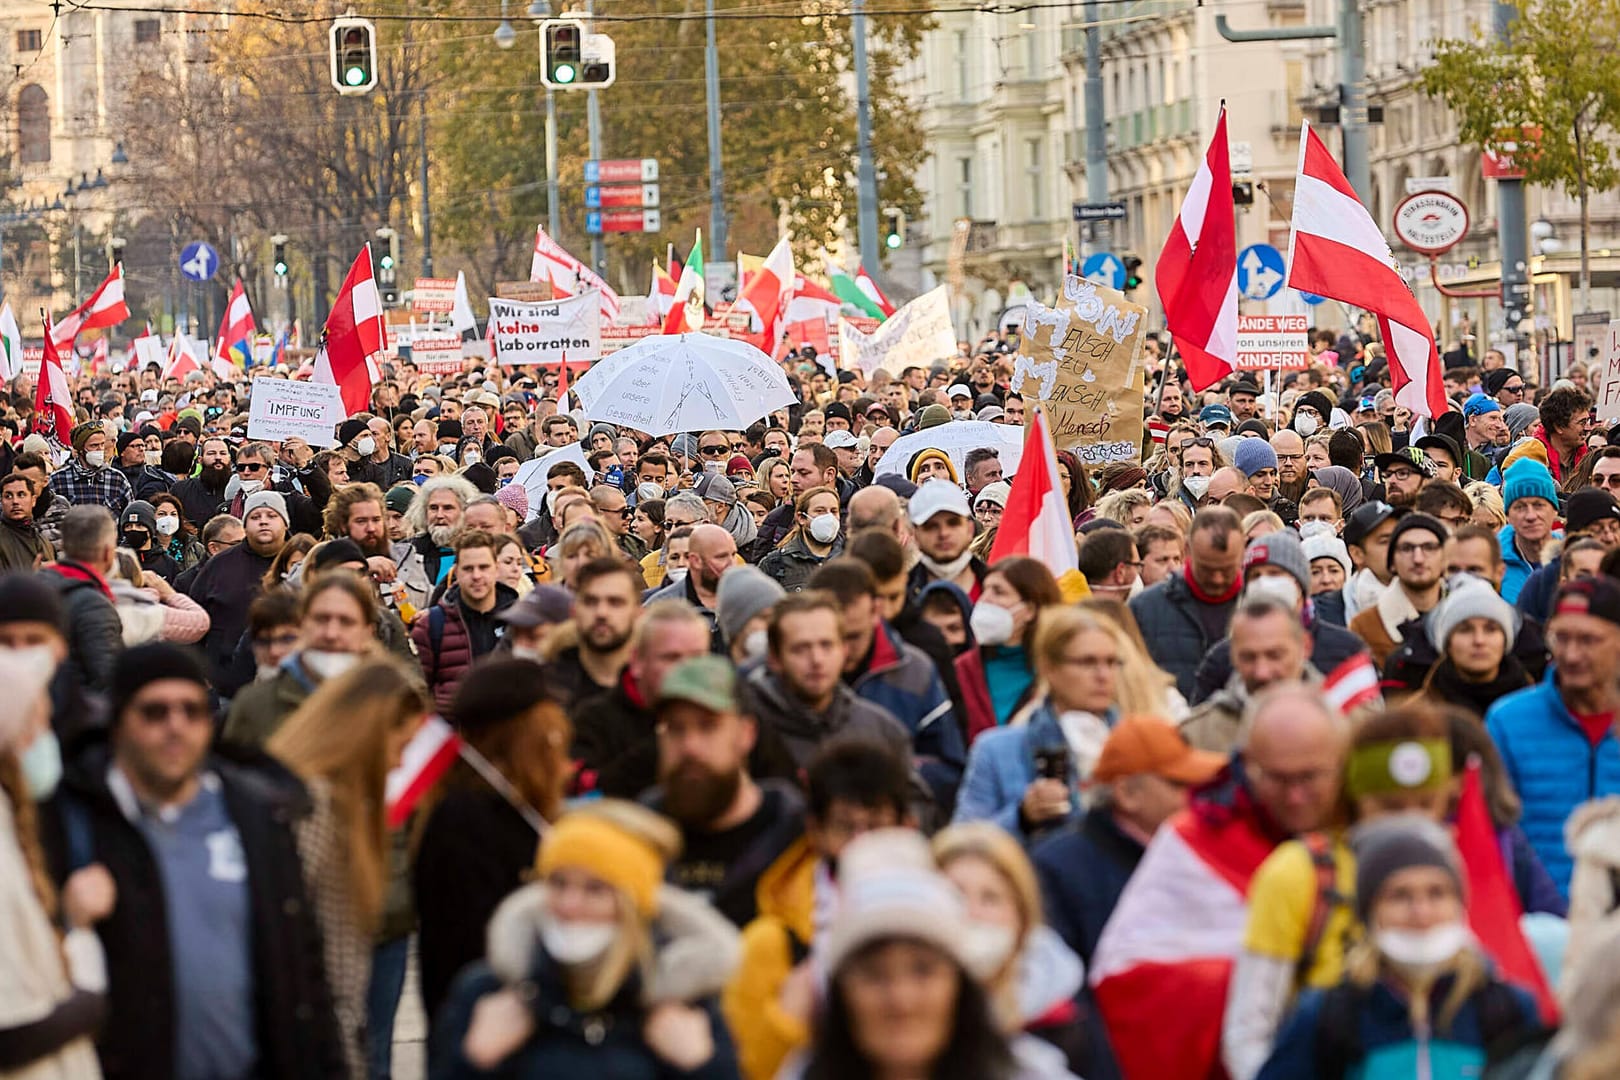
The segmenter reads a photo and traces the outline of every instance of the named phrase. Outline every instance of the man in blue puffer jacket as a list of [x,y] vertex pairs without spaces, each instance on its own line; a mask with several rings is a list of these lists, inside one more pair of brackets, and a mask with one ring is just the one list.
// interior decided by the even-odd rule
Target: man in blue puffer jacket
[[1547,628],[1553,663],[1542,683],[1499,699],[1485,715],[1486,727],[1500,752],[1511,782],[1523,802],[1522,828],[1566,899],[1573,862],[1564,845],[1564,823],[1573,810],[1587,801],[1620,792],[1620,744],[1614,729],[1620,694],[1620,585],[1605,577],[1567,581],[1556,594]]

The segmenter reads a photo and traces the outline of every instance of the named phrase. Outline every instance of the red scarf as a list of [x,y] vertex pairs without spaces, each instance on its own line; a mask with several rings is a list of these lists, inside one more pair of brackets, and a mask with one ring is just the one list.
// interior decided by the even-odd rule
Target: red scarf
[[1237,597],[1241,590],[1243,582],[1241,575],[1236,578],[1227,592],[1218,596],[1209,594],[1201,588],[1192,572],[1190,560],[1183,566],[1183,578],[1189,589],[1197,600],[1205,604],[1218,605],[1232,601]]
[[55,564],[55,569],[58,574],[69,579],[93,583],[110,602],[114,599],[109,586],[103,576],[94,569],[79,563],[64,560]]

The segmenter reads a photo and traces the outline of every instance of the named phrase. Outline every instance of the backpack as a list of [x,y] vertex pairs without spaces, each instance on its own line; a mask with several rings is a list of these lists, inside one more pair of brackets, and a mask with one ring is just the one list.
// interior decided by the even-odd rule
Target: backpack
[[1296,987],[1303,986],[1305,979],[1313,965],[1325,936],[1327,925],[1336,907],[1349,906],[1353,898],[1342,894],[1337,887],[1337,870],[1332,839],[1322,832],[1311,832],[1300,838],[1309,853],[1316,887],[1313,905],[1300,955],[1294,966],[1294,983]]

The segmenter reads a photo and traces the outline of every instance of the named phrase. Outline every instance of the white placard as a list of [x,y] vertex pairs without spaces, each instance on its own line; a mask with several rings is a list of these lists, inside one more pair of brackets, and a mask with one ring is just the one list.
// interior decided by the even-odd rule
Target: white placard
[[248,437],[255,440],[280,441],[293,437],[302,438],[315,448],[336,444],[335,429],[346,417],[340,387],[334,384],[296,381],[288,379],[258,378],[252,382]]
[[417,337],[411,346],[413,363],[421,374],[443,375],[460,373],[462,366],[462,339],[458,336],[424,337]]
[[908,366],[926,367],[956,356],[957,338],[951,322],[946,286],[942,285],[916,298],[898,310],[870,335],[860,333],[842,319],[839,326],[840,350],[840,368],[858,370],[868,376],[880,368],[897,375]]
[[1599,421],[1612,421],[1620,419],[1620,319],[1609,323],[1601,342],[1601,368],[1593,372],[1592,378],[1597,384],[1598,395],[1596,403],[1596,413]]
[[600,305],[600,293],[592,290],[570,298],[532,303],[490,298],[490,331],[498,364],[504,366],[591,362],[602,355]]

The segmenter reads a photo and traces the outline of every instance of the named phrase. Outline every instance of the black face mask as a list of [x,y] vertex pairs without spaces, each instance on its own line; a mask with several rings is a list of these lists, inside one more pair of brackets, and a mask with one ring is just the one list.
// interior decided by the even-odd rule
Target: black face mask
[[133,550],[143,550],[150,541],[150,533],[143,529],[125,529],[122,534],[121,538],[125,546]]

